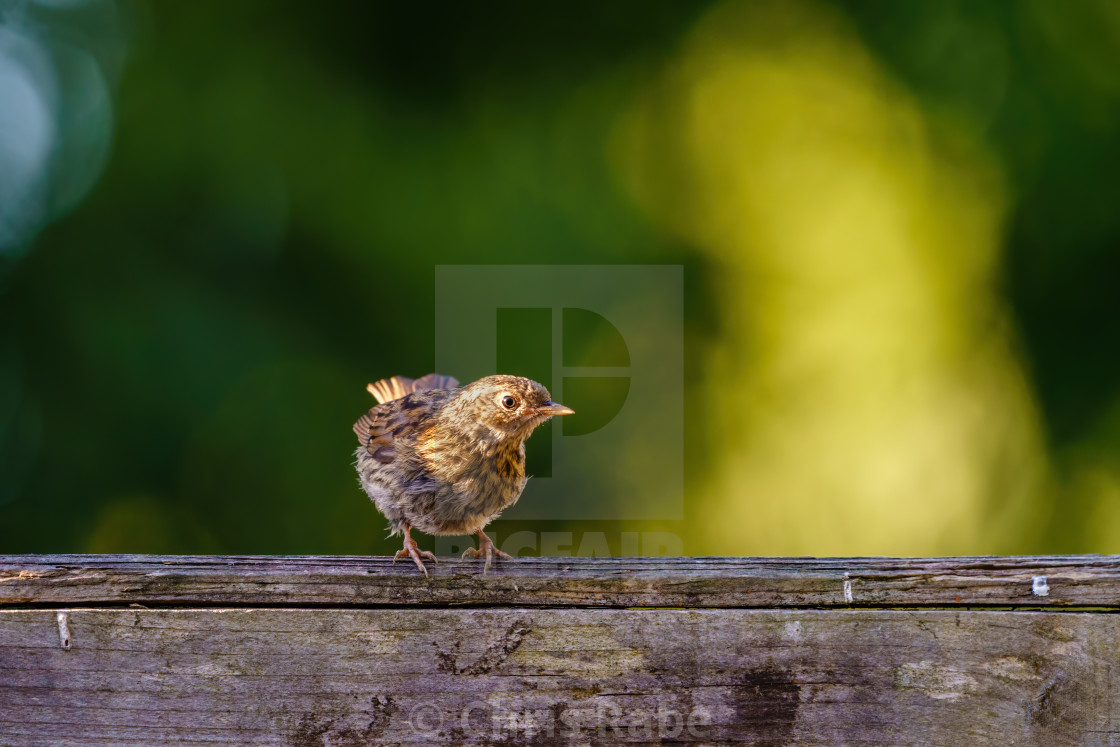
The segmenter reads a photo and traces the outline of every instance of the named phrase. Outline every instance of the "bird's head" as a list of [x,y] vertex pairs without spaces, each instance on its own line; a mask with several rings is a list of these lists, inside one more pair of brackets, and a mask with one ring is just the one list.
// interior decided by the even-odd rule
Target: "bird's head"
[[541,384],[526,378],[506,375],[496,375],[483,378],[463,388],[460,395],[464,410],[479,422],[505,437],[527,438],[535,428],[553,416],[573,414],[573,410],[552,401],[549,391]]

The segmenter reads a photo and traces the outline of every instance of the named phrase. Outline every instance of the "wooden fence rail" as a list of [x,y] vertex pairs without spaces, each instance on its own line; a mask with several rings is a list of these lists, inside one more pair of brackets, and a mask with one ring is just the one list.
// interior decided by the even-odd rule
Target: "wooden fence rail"
[[479,563],[442,560],[425,580],[409,564],[354,557],[58,556],[0,556],[0,746],[256,744],[331,747],[398,744],[605,745],[628,744],[1118,746],[1120,737],[1120,556],[907,559],[605,558],[520,559],[480,576]]

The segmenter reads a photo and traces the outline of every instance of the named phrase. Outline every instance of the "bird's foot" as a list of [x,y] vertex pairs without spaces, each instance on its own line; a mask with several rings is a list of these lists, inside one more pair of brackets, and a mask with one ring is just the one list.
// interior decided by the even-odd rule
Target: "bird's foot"
[[406,533],[403,544],[403,548],[395,553],[393,560],[394,565],[398,559],[405,557],[410,557],[421,572],[427,577],[429,577],[428,572],[422,560],[423,557],[434,562],[438,562],[437,558],[432,552],[419,550],[416,541],[410,538]]
[[493,544],[492,540],[482,532],[478,532],[479,538],[479,549],[471,547],[464,551],[461,559],[485,557],[484,572],[484,576],[492,565],[492,560],[496,557],[505,560],[514,560],[513,556],[500,550]]

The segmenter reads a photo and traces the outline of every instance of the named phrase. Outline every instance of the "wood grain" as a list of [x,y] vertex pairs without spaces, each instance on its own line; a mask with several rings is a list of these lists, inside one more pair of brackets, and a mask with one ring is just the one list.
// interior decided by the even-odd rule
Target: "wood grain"
[[287,745],[291,747],[443,743],[503,745],[675,743],[776,745],[1008,745],[1101,747],[1120,743],[1116,696],[1120,691],[1120,618],[1110,614],[1001,611],[808,610],[390,609],[82,609],[69,612],[72,649],[62,650],[53,610],[0,610],[0,743],[8,747],[194,744]]
[[484,577],[478,562],[447,559],[431,566],[432,579],[426,580],[406,563],[392,564],[384,557],[220,557],[188,556],[60,555],[52,556],[0,556],[0,607],[35,605],[103,605],[120,604],[222,606],[264,605],[353,606],[519,606],[748,608],[863,607],[867,608],[1017,606],[1059,608],[1120,607],[1120,556],[989,557],[913,559],[863,558],[526,558],[500,565]]
[[410,567],[381,558],[311,557],[0,556],[0,747],[221,744],[335,747],[402,744],[523,745],[707,744],[792,745],[996,745],[1117,747],[1120,743],[1120,614],[1120,559],[1111,556],[929,559],[585,558],[524,559],[480,576],[478,562],[443,561],[427,581]]

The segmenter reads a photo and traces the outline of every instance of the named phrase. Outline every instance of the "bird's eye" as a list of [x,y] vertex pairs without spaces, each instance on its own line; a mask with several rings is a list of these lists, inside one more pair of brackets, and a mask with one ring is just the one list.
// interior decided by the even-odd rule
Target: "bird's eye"
[[517,403],[516,399],[512,395],[507,395],[502,398],[501,403],[503,407],[510,410],[514,409]]

